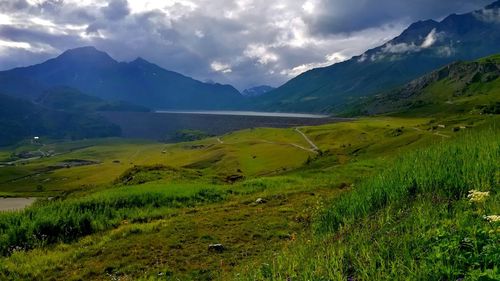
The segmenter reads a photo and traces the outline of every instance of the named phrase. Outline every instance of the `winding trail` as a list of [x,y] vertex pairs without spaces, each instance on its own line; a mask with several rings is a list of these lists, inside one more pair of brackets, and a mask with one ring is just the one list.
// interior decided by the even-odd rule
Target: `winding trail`
[[302,135],[302,136],[309,144],[315,152],[318,152],[320,150],[318,146],[311,141],[307,136],[307,135],[302,132],[297,126],[296,128],[294,128],[295,131],[301,135]]
[[[433,133],[432,134],[434,135],[446,138],[451,138],[449,137],[451,136],[447,135],[437,132]],[[425,133],[428,132],[421,129],[416,127],[411,127],[415,130],[419,132]]]
[[450,138],[450,136],[448,135],[442,134],[438,132],[434,133],[434,135],[441,136],[441,137]]
[[309,149],[297,144],[293,143],[283,143],[275,142],[264,140],[260,140],[261,142],[270,144],[279,145],[293,146],[294,147],[305,151],[314,153],[318,153],[318,151],[313,149]]
[[[292,146],[299,149],[309,152],[318,154],[318,150],[314,149],[307,148],[298,144],[294,143],[286,143],[270,141],[262,139],[256,139],[258,140],[253,140],[262,143],[264,143],[276,145],[288,146]],[[228,143],[223,141],[220,137],[217,137],[216,139],[219,144],[225,144],[234,145],[240,143],[238,142]]]

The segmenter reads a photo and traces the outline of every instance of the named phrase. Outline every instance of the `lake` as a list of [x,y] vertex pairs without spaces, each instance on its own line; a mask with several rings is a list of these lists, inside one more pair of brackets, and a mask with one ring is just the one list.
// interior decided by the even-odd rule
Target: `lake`
[[110,121],[120,126],[122,130],[123,137],[130,138],[138,138],[156,140],[167,140],[175,135],[176,132],[187,129],[194,130],[200,130],[212,135],[222,135],[226,133],[238,130],[261,127],[281,128],[285,128],[301,126],[311,126],[337,122],[347,121],[353,119],[329,117],[325,115],[287,113],[239,111],[160,111],[153,112],[102,112],[101,115]]
[[30,205],[37,199],[34,198],[0,198],[0,212],[3,211],[21,210]]
[[297,118],[327,118],[330,116],[326,115],[313,114],[291,113],[267,112],[243,111],[169,111],[159,110],[154,113],[178,114],[190,114],[213,115],[218,115],[241,116],[250,116],[273,117]]

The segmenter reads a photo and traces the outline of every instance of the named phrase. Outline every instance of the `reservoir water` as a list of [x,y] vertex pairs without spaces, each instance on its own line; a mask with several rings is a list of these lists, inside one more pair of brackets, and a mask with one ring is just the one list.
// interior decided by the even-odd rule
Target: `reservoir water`
[[182,130],[199,130],[211,135],[222,135],[230,132],[239,130],[263,127],[278,128],[287,128],[303,126],[312,126],[345,121],[352,119],[330,117],[326,115],[309,114],[239,111],[176,111],[161,110],[154,112],[102,112],[101,115],[109,121],[118,125],[121,127],[123,137],[130,138],[138,138],[164,141],[171,139],[176,133]]
[[292,113],[270,112],[243,111],[177,111],[161,110],[157,110],[156,113],[185,114],[191,114],[214,115],[218,115],[241,116],[250,116],[273,117],[297,118],[328,118],[330,115],[309,114],[299,113]]
[[32,204],[36,199],[34,198],[0,198],[0,212],[3,211],[7,211],[20,210]]

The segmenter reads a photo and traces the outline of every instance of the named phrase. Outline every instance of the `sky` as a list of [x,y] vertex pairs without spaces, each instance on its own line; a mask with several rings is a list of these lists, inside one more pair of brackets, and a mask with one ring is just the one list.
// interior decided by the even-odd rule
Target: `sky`
[[482,8],[494,0],[228,0],[17,0],[0,0],[0,70],[40,63],[59,54],[68,49],[84,46],[93,46],[109,54],[118,61],[130,61],[141,57],[162,67],[200,80],[231,84],[240,90],[259,85],[278,86],[301,73],[312,68],[331,65],[361,54],[366,50],[380,45],[401,33],[412,22],[427,19],[439,20],[452,13],[462,13]]

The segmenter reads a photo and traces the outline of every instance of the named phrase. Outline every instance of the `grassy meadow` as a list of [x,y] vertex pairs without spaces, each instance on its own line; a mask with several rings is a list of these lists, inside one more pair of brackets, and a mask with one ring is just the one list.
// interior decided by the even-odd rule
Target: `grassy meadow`
[[[442,119],[379,117],[325,125],[299,128],[319,149],[315,150],[296,129],[250,129],[192,142],[172,144],[116,139],[106,139],[47,143],[43,146],[21,145],[0,151],[0,157],[8,161],[16,161],[15,153],[37,150],[50,151],[52,156],[35,159],[0,168],[0,195],[5,196],[32,196],[44,198],[24,210],[0,213],[0,280],[399,280],[498,280],[500,253],[498,223],[488,221],[482,216],[499,215],[500,139],[496,116],[472,116]],[[472,189],[490,192],[485,201],[471,203],[467,196]],[[92,161],[88,165],[60,167],[60,163],[76,160]],[[210,251],[207,246],[219,243],[225,246],[222,252]]]
[[[500,222],[488,217],[500,213],[500,133],[495,127],[481,131],[468,133],[449,143],[443,143],[402,155],[387,169],[353,187],[353,192],[346,193],[329,203],[315,219],[313,233],[287,245],[284,252],[259,265],[257,271],[251,271],[244,280],[468,280],[498,280],[500,276]],[[474,198],[472,190],[486,193],[484,197]]]

